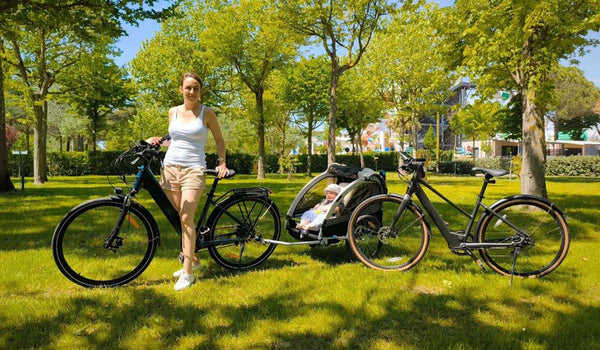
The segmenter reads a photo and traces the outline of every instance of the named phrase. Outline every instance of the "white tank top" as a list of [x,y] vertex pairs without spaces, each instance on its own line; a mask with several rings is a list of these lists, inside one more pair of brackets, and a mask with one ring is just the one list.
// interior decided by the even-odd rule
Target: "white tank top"
[[205,152],[205,145],[208,131],[203,122],[203,117],[205,106],[203,106],[199,117],[194,120],[187,122],[180,120],[177,115],[180,107],[177,107],[175,116],[171,121],[169,127],[169,134],[171,137],[171,143],[166,153],[164,160],[164,165],[174,165],[186,167],[206,167]]

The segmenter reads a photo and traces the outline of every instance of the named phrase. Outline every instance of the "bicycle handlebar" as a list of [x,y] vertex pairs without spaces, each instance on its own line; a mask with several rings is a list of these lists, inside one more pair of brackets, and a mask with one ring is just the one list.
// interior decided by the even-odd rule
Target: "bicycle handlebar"
[[[218,171],[213,169],[206,169],[205,172],[205,174],[216,176],[218,176]],[[232,177],[236,174],[235,170],[231,169],[229,169],[228,174],[223,177],[223,179],[228,179]]]
[[402,151],[401,150],[400,154],[406,163],[400,166],[400,170],[401,169],[408,172],[415,172],[419,170],[423,169],[425,160],[427,159],[421,158],[414,158],[406,152]]
[[[154,159],[159,157],[160,153],[160,144],[165,141],[170,139],[170,135],[166,135],[162,137],[158,144],[150,144],[143,140],[138,141],[131,150],[139,157],[131,163],[134,164],[141,158],[147,161]],[[229,172],[222,178],[227,179],[232,177],[236,174],[235,170],[229,168]],[[205,174],[216,176],[218,176],[218,171],[213,169],[206,169]]]

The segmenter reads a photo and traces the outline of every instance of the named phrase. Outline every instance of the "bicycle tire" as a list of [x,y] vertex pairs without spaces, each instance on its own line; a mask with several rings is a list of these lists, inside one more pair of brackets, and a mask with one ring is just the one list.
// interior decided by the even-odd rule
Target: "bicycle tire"
[[139,276],[147,267],[155,255],[158,238],[156,223],[147,210],[136,203],[131,203],[130,209],[118,235],[122,244],[114,251],[104,247],[104,241],[110,235],[119,216],[123,204],[122,199],[112,198],[102,198],[93,200],[80,204],[67,213],[55,229],[52,240],[53,257],[59,269],[68,279],[81,286],[90,288],[99,287],[114,287],[127,284]]
[[352,213],[348,227],[348,240],[351,249],[359,260],[368,267],[379,270],[392,270],[405,271],[415,266],[423,257],[428,247],[430,235],[430,229],[419,208],[412,201],[403,212],[397,222],[395,230],[390,231],[390,226],[397,211],[402,201],[402,197],[391,195],[381,195],[370,198],[359,205]]
[[[499,202],[490,208],[520,229],[528,233],[527,244],[520,251],[515,263],[514,272],[512,268],[515,252],[515,248],[493,249],[479,249],[483,261],[494,271],[503,275],[510,276],[512,271],[514,276],[535,278],[544,276],[556,269],[565,260],[570,244],[570,236],[569,229],[563,214],[547,201],[531,196],[519,198],[511,198]],[[477,232],[477,241],[481,243],[509,242],[518,236],[514,229],[488,211],[482,216]]]
[[[281,224],[278,210],[274,202],[267,198],[259,197],[233,197],[221,204],[221,209],[215,209],[211,215],[208,224],[210,231],[208,235],[210,241],[238,238],[245,239],[240,243],[213,245],[208,247],[209,254],[217,264],[226,268],[240,270],[252,268],[264,262],[272,253],[277,245],[272,243],[264,244],[255,239],[259,237],[274,240],[279,240],[281,232]],[[236,217],[243,225],[236,222],[225,212]]]

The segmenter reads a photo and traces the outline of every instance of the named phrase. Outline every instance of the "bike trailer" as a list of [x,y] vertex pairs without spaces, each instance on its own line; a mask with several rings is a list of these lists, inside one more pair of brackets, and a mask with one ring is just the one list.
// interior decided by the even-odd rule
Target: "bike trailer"
[[[334,163],[324,172],[320,174],[307,183],[297,195],[291,205],[286,215],[286,222],[285,226],[291,236],[299,240],[306,241],[335,236],[342,238],[346,236],[348,221],[353,210],[363,201],[373,196],[387,193],[387,189],[384,172],[379,173],[369,168],[360,169],[340,164]],[[304,231],[296,228],[303,213],[312,208],[324,198],[324,191],[327,185],[333,183],[339,185],[342,189],[327,212],[323,223],[318,231]],[[338,242],[328,240],[329,243]]]

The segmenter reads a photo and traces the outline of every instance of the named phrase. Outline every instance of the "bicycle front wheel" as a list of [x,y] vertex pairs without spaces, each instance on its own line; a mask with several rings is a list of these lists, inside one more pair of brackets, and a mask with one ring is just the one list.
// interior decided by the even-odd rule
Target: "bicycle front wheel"
[[353,211],[348,228],[348,238],[351,249],[363,264],[374,269],[387,270],[396,270],[405,271],[415,266],[423,257],[427,249],[429,241],[429,229],[421,213],[414,203],[410,203],[398,217],[393,227],[391,226],[398,212],[402,201],[401,197],[384,195],[371,198],[362,203]]
[[105,248],[105,242],[115,227],[122,209],[122,201],[109,198],[103,198],[84,203],[74,208],[64,217],[55,230],[52,241],[52,247],[54,259],[59,269],[68,279],[84,287],[112,287],[126,284],[140,275],[147,267],[155,254],[157,242],[154,232],[152,222],[147,216],[144,209],[135,203],[131,204],[130,209],[113,244],[113,248]]
[[477,236],[478,241],[484,243],[507,243],[524,241],[517,253],[516,247],[479,249],[484,262],[493,270],[504,275],[510,276],[514,266],[514,275],[525,277],[540,277],[549,273],[558,267],[565,258],[570,244],[569,231],[566,221],[562,214],[549,203],[537,198],[528,197],[511,199],[491,207],[500,217],[520,229],[523,233],[519,232],[498,217],[488,212],[482,217]]
[[226,201],[214,211],[209,224],[210,231],[209,238],[216,245],[210,245],[208,249],[211,256],[219,265],[229,269],[247,269],[257,266],[268,258],[275,248],[275,244],[271,243],[263,244],[259,238],[274,240],[279,240],[281,232],[281,226],[279,213],[274,203],[269,199],[260,197],[252,198],[237,197]]

